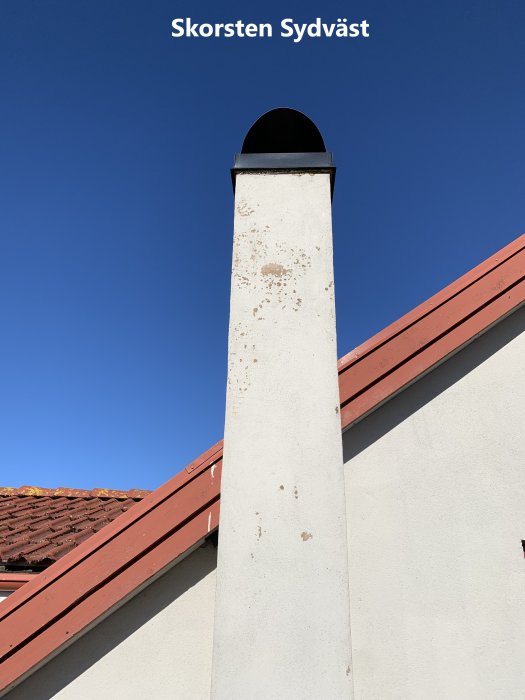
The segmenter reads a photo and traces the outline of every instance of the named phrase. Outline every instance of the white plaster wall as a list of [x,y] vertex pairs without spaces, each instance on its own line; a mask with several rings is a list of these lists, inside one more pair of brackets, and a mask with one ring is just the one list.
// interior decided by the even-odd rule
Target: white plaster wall
[[525,696],[525,567],[521,539],[525,539],[525,310],[520,310],[350,430],[344,436],[349,548],[350,592],[355,694],[356,700],[523,700]]
[[142,700],[151,697],[161,700],[208,700],[210,687],[216,552],[212,545],[198,549],[137,595],[5,696],[9,700],[47,700],[52,697],[61,700],[120,700]]

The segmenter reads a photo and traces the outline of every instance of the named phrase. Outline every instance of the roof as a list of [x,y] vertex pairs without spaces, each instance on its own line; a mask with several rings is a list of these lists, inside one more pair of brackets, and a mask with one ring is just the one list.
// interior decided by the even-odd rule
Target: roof
[[150,492],[137,490],[127,491],[117,491],[105,489],[85,490],[61,488],[51,489],[29,486],[18,488],[0,488],[0,568],[16,570],[21,568],[30,569],[46,567],[73,549],[138,502]]
[[30,572],[23,572],[19,573],[5,572],[0,571],[0,591],[13,591],[18,589],[37,575],[36,573]]
[[343,357],[338,361],[342,428],[346,429],[471,341],[514,310],[525,301],[525,233],[419,306]]
[[[11,687],[90,626],[205,540],[218,526],[223,445],[221,440],[169,481],[23,586],[0,605],[0,690]],[[524,235],[343,358],[338,362],[342,429],[346,429],[456,352],[525,302],[525,239]]]

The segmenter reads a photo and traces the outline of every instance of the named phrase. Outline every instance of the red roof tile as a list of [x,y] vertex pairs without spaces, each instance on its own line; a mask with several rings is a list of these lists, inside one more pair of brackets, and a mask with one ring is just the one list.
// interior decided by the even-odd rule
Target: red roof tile
[[63,488],[51,489],[28,486],[17,488],[0,488],[0,565],[9,568],[27,568],[48,566],[140,501],[149,492],[140,490],[118,491],[105,489],[85,490]]

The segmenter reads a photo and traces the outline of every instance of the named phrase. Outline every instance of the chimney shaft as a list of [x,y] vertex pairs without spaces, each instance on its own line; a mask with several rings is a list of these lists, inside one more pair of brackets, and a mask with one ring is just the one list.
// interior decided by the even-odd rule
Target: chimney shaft
[[234,234],[228,357],[228,373],[212,681],[213,700],[352,698],[345,500],[337,373],[331,218],[331,173],[325,169],[306,168],[294,172],[268,169],[236,172]]

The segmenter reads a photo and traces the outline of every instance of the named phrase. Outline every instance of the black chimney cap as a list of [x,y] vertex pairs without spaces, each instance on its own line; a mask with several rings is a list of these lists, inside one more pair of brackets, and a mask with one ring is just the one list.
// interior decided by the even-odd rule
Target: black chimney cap
[[335,170],[331,153],[326,151],[325,145],[319,130],[312,120],[299,111],[288,108],[277,108],[263,114],[252,126],[245,137],[240,154],[235,156],[232,178],[234,189],[236,173],[245,171],[316,172],[328,172],[331,177],[332,192],[335,176]]
[[296,110],[288,108],[277,108],[263,114],[252,126],[245,137],[241,151],[242,154],[272,153],[326,152],[323,139],[316,125],[304,114]]

